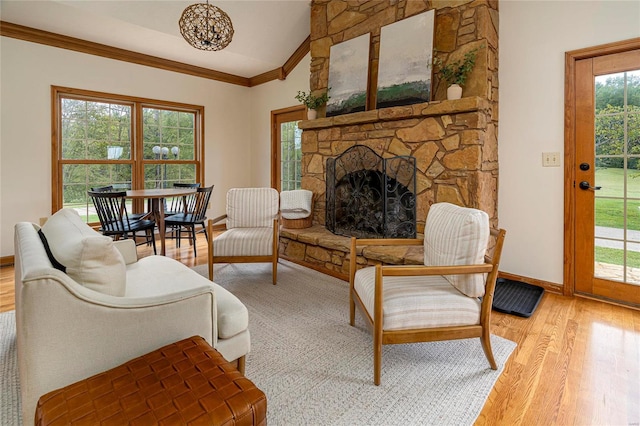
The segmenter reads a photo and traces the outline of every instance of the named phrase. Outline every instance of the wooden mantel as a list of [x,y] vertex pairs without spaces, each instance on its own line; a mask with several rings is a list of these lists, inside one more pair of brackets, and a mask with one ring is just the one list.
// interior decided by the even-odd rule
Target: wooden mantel
[[388,121],[402,120],[411,118],[440,116],[442,115],[463,113],[489,109],[490,105],[489,100],[475,96],[454,100],[435,101],[404,106],[385,108],[311,120],[302,121],[297,126],[303,130],[320,129],[340,126],[355,125]]

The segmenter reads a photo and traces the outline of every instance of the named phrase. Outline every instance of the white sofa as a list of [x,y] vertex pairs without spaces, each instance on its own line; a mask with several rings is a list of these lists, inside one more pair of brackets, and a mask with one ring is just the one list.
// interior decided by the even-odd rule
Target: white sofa
[[[229,361],[238,360],[239,368],[244,369],[244,358],[250,349],[247,309],[234,295],[175,260],[162,256],[153,256],[137,259],[136,248],[132,240],[115,241],[98,233],[85,224],[74,210],[64,209],[51,216],[42,228],[44,241],[39,234],[39,226],[26,222],[15,224],[15,275],[17,344],[24,424],[33,421],[37,400],[45,393],[114,367],[131,359],[176,341],[196,335],[202,336]],[[65,266],[65,272],[54,267],[56,261]]]

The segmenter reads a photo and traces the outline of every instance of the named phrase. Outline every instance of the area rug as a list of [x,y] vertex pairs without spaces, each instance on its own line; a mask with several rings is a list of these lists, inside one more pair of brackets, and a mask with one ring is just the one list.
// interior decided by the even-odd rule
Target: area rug
[[16,350],[15,329],[15,311],[0,313],[0,425],[5,426],[22,425],[20,395],[20,387],[18,373]]
[[[273,425],[413,425],[474,424],[516,343],[494,335],[491,340],[498,371],[491,370],[483,352],[479,339],[383,346],[381,383],[380,387],[373,385],[373,357],[372,338],[360,314],[356,313],[356,328],[348,324],[348,283],[290,262],[279,260],[277,285],[271,285],[271,268],[269,264],[215,264],[214,281],[233,293],[249,308],[252,350],[247,357],[246,374],[268,397],[268,424]],[[207,265],[194,268],[203,275],[208,276]]]
[[[249,309],[252,349],[247,357],[246,374],[268,397],[268,425],[470,425],[475,421],[510,355],[516,347],[516,343],[492,335],[492,345],[499,370],[490,370],[478,338],[457,341],[383,346],[381,386],[373,385],[372,339],[358,312],[355,328],[348,324],[348,283],[281,259],[278,270],[278,285],[271,285],[271,269],[269,264],[216,264],[214,281],[238,296]],[[15,325],[14,312],[0,314],[0,386],[1,396],[0,425],[21,425],[18,380],[15,350]],[[205,264],[194,269],[207,277],[207,269]]]

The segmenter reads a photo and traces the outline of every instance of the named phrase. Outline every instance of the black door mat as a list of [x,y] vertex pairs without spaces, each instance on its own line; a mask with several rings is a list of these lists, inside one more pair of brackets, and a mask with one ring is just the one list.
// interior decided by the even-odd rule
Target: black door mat
[[493,309],[500,312],[528,318],[532,315],[539,303],[542,297],[544,292],[543,288],[521,282],[498,278],[496,282],[493,303]]

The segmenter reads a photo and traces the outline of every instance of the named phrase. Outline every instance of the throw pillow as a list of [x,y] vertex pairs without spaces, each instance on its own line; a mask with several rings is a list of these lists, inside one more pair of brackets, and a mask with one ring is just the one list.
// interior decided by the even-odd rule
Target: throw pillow
[[66,266],[66,273],[79,284],[96,291],[115,296],[124,296],[126,284],[126,266],[123,257],[115,247],[111,238],[100,234],[84,223],[76,211],[72,209],[62,209],[49,218],[41,229],[46,237],[53,255],[59,262]]

